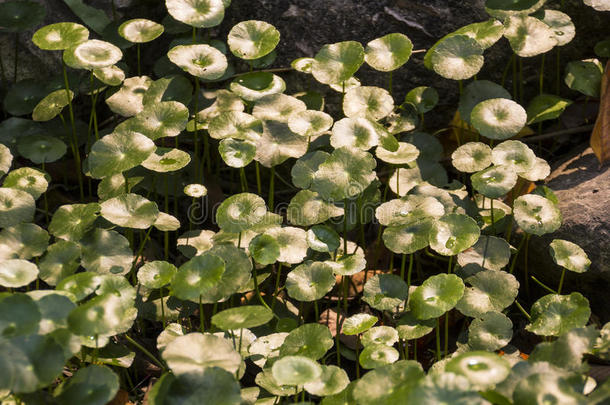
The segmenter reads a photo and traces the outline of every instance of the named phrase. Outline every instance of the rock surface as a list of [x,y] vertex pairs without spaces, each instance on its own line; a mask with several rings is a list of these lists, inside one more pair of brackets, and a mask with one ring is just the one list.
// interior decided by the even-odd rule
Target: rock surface
[[531,239],[530,252],[530,267],[533,273],[549,285],[556,288],[562,268],[554,264],[548,251],[548,244],[554,239],[563,239],[576,243],[584,249],[592,263],[588,272],[580,274],[566,272],[565,292],[580,291],[589,299],[594,313],[605,321],[610,320],[610,300],[608,294],[610,286],[610,168],[606,166],[601,168],[598,161],[590,148],[581,147],[573,156],[559,166],[549,177],[547,184],[557,195],[564,222],[560,229],[551,235]]

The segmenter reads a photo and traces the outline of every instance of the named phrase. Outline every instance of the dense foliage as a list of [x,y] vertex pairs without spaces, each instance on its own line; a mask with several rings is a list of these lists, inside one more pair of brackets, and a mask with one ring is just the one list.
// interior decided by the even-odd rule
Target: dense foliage
[[[150,404],[272,404],[305,401],[327,404],[597,404],[610,400],[610,384],[595,385],[583,356],[610,357],[610,327],[591,324],[589,302],[579,291],[563,295],[565,272],[585,273],[591,264],[584,250],[570,241],[554,239],[547,250],[557,265],[556,285],[547,286],[527,273],[528,240],[557,231],[563,221],[552,189],[534,185],[549,176],[550,167],[521,137],[559,117],[572,101],[545,92],[542,76],[539,95],[525,103],[517,72],[522,59],[557,51],[576,35],[569,16],[539,0],[486,0],[489,21],[475,22],[443,37],[425,53],[424,64],[443,78],[459,81],[459,102],[453,132],[427,133],[423,118],[440,99],[434,87],[416,87],[398,102],[392,91],[392,72],[404,66],[415,51],[409,37],[394,32],[363,45],[355,40],[324,45],[314,57],[294,60],[291,68],[340,97],[341,105],[326,108],[324,95],[312,91],[289,96],[279,71],[270,69],[281,34],[264,21],[242,21],[232,28],[227,38],[208,38],[207,29],[221,24],[231,0],[166,0],[168,15],[161,24],[138,17],[105,27],[106,16],[77,0],[66,1],[87,26],[67,21],[36,29],[31,41],[42,50],[62,53],[62,75],[44,82],[30,79],[14,82],[3,102],[9,117],[0,123],[0,287],[0,388],[6,404],[97,404],[145,401]],[[39,27],[45,11],[37,2],[10,0],[0,4],[0,27],[16,33]],[[589,97],[598,97],[603,68],[596,58],[567,64],[564,85]],[[505,37],[513,50],[501,84],[477,78],[488,49]],[[141,48],[162,37],[172,41],[151,72],[142,72]],[[388,89],[363,84],[354,76],[364,63],[389,78]],[[608,0],[584,1],[600,11],[610,10]],[[607,40],[595,47],[600,58],[610,57]],[[514,72],[512,93],[504,88],[511,65]]]

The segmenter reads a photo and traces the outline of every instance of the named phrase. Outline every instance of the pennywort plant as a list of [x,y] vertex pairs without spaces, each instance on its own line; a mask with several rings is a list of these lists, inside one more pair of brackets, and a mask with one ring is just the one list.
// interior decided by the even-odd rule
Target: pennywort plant
[[[325,109],[325,95],[311,91],[288,95],[283,69],[271,69],[281,32],[265,21],[238,22],[224,38],[210,38],[209,29],[219,25],[230,10],[230,0],[165,0],[168,15],[161,23],[140,17],[116,22],[109,36],[90,7],[72,0],[85,23],[61,22],[38,28],[30,40],[43,51],[61,52],[62,75],[47,82],[18,80],[16,70],[3,106],[9,117],[0,123],[0,392],[6,403],[105,404],[117,397],[143,400],[145,386],[147,403],[274,404],[291,402],[333,404],[451,404],[602,403],[608,400],[608,383],[595,388],[583,355],[609,359],[610,327],[591,324],[588,298],[566,286],[566,272],[585,273],[591,265],[586,253],[571,241],[554,239],[548,250],[558,268],[556,280],[545,283],[528,273],[529,240],[555,232],[563,221],[553,190],[535,184],[549,176],[550,166],[522,137],[558,118],[572,101],[548,90],[543,56],[568,44],[576,32],[568,15],[537,0],[486,0],[490,20],[470,24],[444,36],[424,53],[423,64],[444,79],[455,81],[459,98],[451,135],[431,128],[425,117],[440,100],[435,88],[421,85],[400,96],[393,91],[393,73],[420,52],[406,35],[394,32],[364,44],[353,40],[325,45],[313,56],[293,60],[291,79],[313,81],[341,97],[335,109]],[[0,4],[0,27],[15,34],[40,26],[45,10],[37,2],[10,0]],[[588,97],[598,97],[603,67],[596,58],[567,64],[565,86]],[[481,76],[486,50],[505,38],[512,50],[500,84]],[[524,60],[541,55],[539,91],[529,102],[521,84]],[[356,76],[364,64],[383,75],[386,87],[369,86]],[[162,49],[152,69],[141,53]],[[584,1],[587,6],[608,11],[607,1]],[[608,57],[606,40],[595,47],[599,57]],[[526,332],[536,344],[532,351],[521,338]],[[512,68],[512,92],[505,88]]]

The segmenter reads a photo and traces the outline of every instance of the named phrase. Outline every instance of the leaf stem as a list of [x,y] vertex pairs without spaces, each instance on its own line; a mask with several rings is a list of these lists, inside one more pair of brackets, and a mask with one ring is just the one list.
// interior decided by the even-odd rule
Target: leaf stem
[[269,204],[269,209],[272,213],[274,210],[274,192],[275,192],[274,188],[275,168],[273,165],[270,169],[269,191],[269,198],[268,196]]
[[539,280],[534,276],[530,276],[537,284],[547,291],[553,294],[557,294],[557,292],[543,283],[543,282]]
[[84,192],[82,174],[80,153],[78,147],[78,143],[77,139],[72,99],[70,96],[70,91],[69,82],[67,74],[66,67],[65,63],[62,57],[62,69],[65,89],[66,91],[66,96],[68,100],[69,113],[72,132],[73,151],[75,162],[80,194],[80,199],[84,201]]
[[167,371],[167,367],[159,360],[149,351],[133,339],[127,334],[123,335],[125,336],[126,340],[142,352],[148,357],[158,366],[162,369],[166,371]]
[[260,174],[260,170],[258,161],[255,161],[255,169],[256,175],[257,187],[258,195],[262,195],[261,179]]
[[440,318],[436,318],[436,351],[437,361],[439,361],[442,359],[441,354],[441,348],[440,329]]
[[279,291],[280,280],[281,276],[282,263],[280,262],[278,265],[276,275],[276,280],[274,289],[273,300],[271,304],[271,310],[273,311],[277,300],[277,296]]
[[204,313],[202,300],[202,296],[200,294],[199,299],[199,305],[200,325],[200,329],[201,333],[204,333],[205,329],[204,317]]
[[566,268],[563,268],[562,271],[558,287],[557,291],[557,295],[558,293],[560,296],[562,289],[566,272]]
[[531,321],[531,317],[529,313],[525,310],[517,300],[514,301],[514,302],[517,307],[524,315],[528,320],[529,321]]

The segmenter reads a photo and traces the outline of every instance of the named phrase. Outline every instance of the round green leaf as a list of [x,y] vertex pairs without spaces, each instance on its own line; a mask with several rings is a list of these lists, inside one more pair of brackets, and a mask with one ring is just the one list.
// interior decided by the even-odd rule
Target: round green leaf
[[376,316],[371,315],[364,313],[360,313],[345,319],[342,325],[342,333],[346,335],[355,335],[363,333],[367,331],[377,323],[378,319]]
[[541,398],[552,403],[563,404],[570,404],[579,405],[589,403],[588,399],[583,395],[581,386],[575,388],[574,384],[562,373],[558,373],[553,369],[554,372],[542,371],[544,372],[535,372],[517,382],[513,395],[514,403],[520,403],[527,404],[539,402]]
[[463,214],[447,214],[433,222],[429,235],[430,247],[438,253],[447,256],[453,256],[467,249],[476,243],[480,235],[480,230],[475,220],[468,216]]
[[247,60],[251,60],[260,58],[268,54],[273,51],[279,42],[280,38],[280,32],[272,25],[262,21],[250,20],[240,22],[233,27],[229,33],[227,43],[232,53],[238,57]]
[[497,145],[492,151],[492,163],[496,165],[506,165],[520,175],[531,171],[537,163],[535,154],[527,145],[520,141],[516,140],[508,140]]
[[294,227],[280,227],[279,226],[270,228],[265,231],[265,234],[274,237],[280,248],[280,254],[278,258],[279,262],[294,264],[301,263],[303,259],[307,254],[307,248],[306,233],[303,229]]
[[184,187],[183,192],[188,196],[194,198],[199,198],[203,197],[207,195],[207,189],[204,185],[200,184],[192,183],[194,184],[189,184]]
[[417,147],[409,143],[405,142],[399,142],[397,151],[390,151],[381,147],[383,146],[378,146],[375,151],[376,156],[381,160],[387,163],[398,165],[406,164],[415,161],[418,157],[420,153]]
[[431,110],[435,107],[438,102],[439,98],[438,93],[433,87],[421,86],[409,91],[405,97],[405,102],[412,104],[415,108],[419,114],[423,114]]
[[181,374],[177,376],[168,373],[163,376],[151,389],[148,397],[150,402],[155,404],[164,403],[188,403],[197,402],[204,398],[206,403],[212,405],[239,405],[241,402],[240,387],[233,374],[227,371],[217,367],[208,367],[196,373]]
[[397,322],[396,328],[399,338],[403,340],[411,340],[420,338],[432,332],[436,324],[435,319],[423,320],[417,319],[412,312],[406,312],[401,315]]
[[144,106],[152,105],[163,102],[170,101],[176,101],[186,105],[191,101],[192,85],[188,79],[181,75],[171,75],[154,81],[150,84],[143,97],[142,101]]
[[455,275],[451,274],[440,274],[430,277],[424,281],[422,285],[417,287],[411,295],[409,303],[412,313],[419,319],[426,319],[437,318],[453,308],[462,297],[465,288],[461,279]]
[[0,388],[17,393],[32,393],[49,385],[61,374],[65,358],[61,347],[51,336],[30,335],[28,336],[16,336],[12,338],[4,338],[0,343],[1,370],[0,375]]
[[291,67],[295,70],[300,72],[310,74],[311,72],[312,66],[314,59],[312,58],[306,57],[302,57],[296,59],[291,62]]
[[533,16],[538,18],[551,28],[554,34],[554,37],[557,42],[557,46],[563,46],[571,42],[575,35],[575,27],[569,15],[557,10],[546,9],[540,11]]
[[383,237],[384,245],[394,253],[405,254],[410,254],[424,248],[429,245],[429,235],[432,225],[432,221],[428,218],[424,218],[420,220],[415,220],[405,225],[388,226],[383,232]]
[[487,145],[481,142],[468,142],[458,147],[451,155],[453,166],[461,172],[468,173],[473,173],[487,168],[491,163],[491,148]]
[[601,58],[606,58],[610,57],[610,39],[606,38],[596,43],[594,50],[597,56]]
[[364,61],[364,49],[359,42],[351,41],[347,41],[324,45],[319,52],[315,55],[312,67],[312,74],[317,81],[326,84],[332,84],[341,83],[353,76],[360,67]]
[[510,93],[500,85],[486,80],[478,80],[472,82],[465,87],[459,102],[458,109],[460,117],[463,120],[467,123],[471,123],[471,113],[474,107],[483,101],[491,99],[495,99],[499,98],[504,99],[511,99]]
[[558,239],[554,239],[549,246],[550,253],[555,263],[568,270],[578,273],[582,273],[587,271],[591,263],[587,255],[583,249],[576,244],[565,240]]
[[143,134],[153,140],[165,137],[174,137],[180,134],[186,128],[189,116],[188,109],[182,103],[175,101],[164,101],[145,106],[136,116],[120,125],[117,130],[120,128]]
[[485,8],[488,13],[496,18],[503,19],[508,16],[515,15],[527,15],[533,13],[543,6],[546,0],[485,0]]
[[473,126],[480,134],[490,139],[499,140],[507,139],[515,135],[521,131],[527,122],[527,114],[524,108],[517,103],[511,100],[502,98],[496,98],[483,101],[476,105],[471,112],[470,119]]
[[424,405],[448,404],[457,405],[487,405],[490,403],[481,397],[481,395],[471,385],[467,378],[450,372],[442,373],[431,373],[414,388],[409,398],[413,403]]
[[580,328],[585,326],[589,319],[591,312],[589,305],[589,301],[578,292],[574,292],[568,295],[549,294],[539,299],[532,305],[531,312],[531,323],[525,327],[527,330],[538,335],[547,336],[559,336],[569,331],[574,328]]
[[335,122],[333,127],[330,141],[332,146],[335,148],[345,147],[356,148],[366,151],[379,144],[384,137],[390,137],[382,126],[364,117],[356,117],[354,118],[344,118]]
[[[270,168],[282,163],[291,157],[298,158],[304,155],[307,151],[308,144],[307,139],[291,131],[286,123],[274,120],[263,122],[263,134],[256,142],[256,153],[255,160],[264,166]],[[290,106],[287,111],[291,111]],[[306,108],[303,106],[302,111]]]
[[247,101],[256,101],[266,96],[281,93],[286,89],[286,84],[282,78],[269,72],[252,72],[238,76],[230,85],[230,90],[242,98]]
[[507,165],[501,165],[499,166],[493,166],[475,173],[471,177],[471,182],[474,189],[478,192],[485,196],[493,199],[502,197],[515,187],[517,183],[518,177],[513,168]]
[[[106,103],[113,113],[126,117],[131,117],[143,111],[144,107],[143,102],[144,95],[153,81],[148,76],[136,76],[124,80],[120,89],[116,92],[106,99]],[[144,125],[152,132],[151,136],[157,135],[153,131],[157,129],[160,123],[155,121],[154,114],[151,118],[150,126]],[[133,121],[127,121],[124,123],[120,124],[115,128],[115,132],[126,132],[130,129],[128,125]],[[120,127],[125,130],[119,131]]]
[[366,45],[365,52],[365,62],[378,71],[388,72],[397,69],[408,61],[412,53],[413,45],[411,41],[406,35],[399,33],[391,33],[371,41]]
[[228,63],[225,55],[214,47],[204,44],[198,44],[194,45],[180,45],[173,48],[169,51],[167,55],[171,62],[172,62],[190,74],[199,78],[207,80],[215,80],[221,78],[225,73],[228,67]]
[[155,228],[163,232],[175,231],[179,229],[181,225],[179,220],[175,217],[171,215],[166,213],[160,212],[159,215],[153,224]]
[[[353,398],[360,404],[385,404],[389,405],[404,402],[408,398],[411,391],[418,382],[425,375],[420,364],[415,361],[407,361],[401,360],[389,365],[378,367],[367,373],[360,379],[356,381],[353,393]],[[422,403],[417,401],[413,403]]]
[[434,49],[430,59],[433,70],[444,78],[456,80],[463,80],[468,79],[478,73],[484,62],[483,49],[477,41],[465,35],[455,35],[442,40]]
[[325,296],[334,286],[336,281],[332,268],[328,264],[321,262],[307,262],[298,266],[287,275],[286,282],[286,288],[289,296],[299,301],[309,302],[318,300]]
[[347,373],[341,368],[333,365],[327,366],[322,364],[322,372],[317,379],[304,384],[304,389],[309,393],[321,397],[337,394],[344,390],[350,382]]
[[370,344],[372,345],[365,346],[359,357],[359,361],[362,367],[366,369],[373,369],[382,366],[394,363],[399,359],[399,353],[395,348],[382,344]]
[[220,228],[228,232],[238,233],[243,231],[262,221],[267,211],[265,201],[260,197],[254,194],[248,193],[240,193],[227,198],[218,208],[216,212],[216,222]]
[[63,141],[54,137],[40,134],[41,135],[31,135],[19,139],[18,144],[18,150],[21,155],[36,164],[49,163],[56,161],[65,155],[67,147]]
[[391,274],[378,274],[367,281],[364,287],[363,294],[363,300],[376,309],[383,311],[393,311],[398,307],[406,302],[409,292],[408,287],[404,281],[398,276]]
[[139,269],[137,274],[138,282],[145,287],[152,289],[158,289],[170,283],[172,279],[177,271],[177,269],[173,264],[163,261],[153,261],[145,264]]
[[376,176],[373,170],[376,165],[375,159],[367,152],[345,147],[341,147],[333,151],[331,155],[324,163],[320,164],[317,171],[315,172],[312,184],[312,190],[318,192],[324,199],[338,201],[358,195],[372,183]]
[[527,113],[528,119],[527,123],[528,125],[558,118],[568,106],[572,104],[572,101],[548,94],[540,94],[535,97],[531,101],[527,108]]
[[159,214],[157,204],[148,200],[140,195],[129,193],[112,198],[101,203],[101,216],[116,225],[129,228],[146,229],[153,225]]
[[298,356],[286,356],[281,358],[273,364],[272,371],[273,376],[279,385],[288,385],[295,386],[300,385],[317,380],[322,373],[322,368],[318,363],[308,357]]
[[502,271],[488,270],[483,270],[465,280],[470,286],[464,292],[463,296],[457,304],[456,308],[465,315],[475,317],[481,317],[486,313],[491,311],[498,312],[502,311],[513,303],[518,293],[519,283],[513,275]]
[[64,107],[67,106],[74,97],[74,93],[69,89],[69,96],[64,89],[54,91],[49,94],[38,103],[34,109],[32,115],[32,119],[35,121],[49,121],[54,118],[59,114],[60,114]]
[[304,189],[308,189],[311,185],[315,173],[321,164],[325,162],[330,155],[329,153],[322,151],[314,151],[316,152],[311,152],[298,159],[291,169],[291,173],[293,184],[297,187]]
[[122,51],[117,47],[111,43],[95,39],[91,39],[71,46],[63,52],[63,59],[66,64],[75,69],[79,69],[92,70],[111,66],[116,64],[123,56]]
[[79,241],[82,249],[82,266],[89,271],[104,274],[110,273],[115,274],[125,274],[130,271],[133,260],[133,254],[128,241],[124,236],[114,231],[95,228],[92,232]]
[[44,26],[35,32],[32,38],[32,42],[40,48],[44,50],[63,50],[69,48],[69,47],[87,40],[89,36],[89,31],[83,26],[79,24],[71,22],[63,22]]
[[120,387],[119,378],[110,368],[104,366],[92,364],[84,368],[80,369],[70,378],[56,388],[54,395],[60,405],[64,405],[80,403],[85,403],[93,405],[103,405],[109,402],[114,398]]
[[287,124],[291,116],[296,113],[306,111],[307,108],[305,103],[297,98],[283,94],[278,93],[263,97],[257,100],[252,111],[252,115],[257,118],[264,121],[277,121]]
[[141,165],[146,168],[153,171],[162,173],[176,171],[185,167],[190,163],[191,159],[188,153],[178,149],[166,148],[158,147]]
[[496,351],[509,344],[513,335],[513,324],[509,318],[500,312],[487,312],[480,317],[473,320],[468,329],[468,345],[474,350]]
[[197,256],[182,265],[174,276],[172,282],[172,290],[174,295],[181,299],[195,301],[202,300],[204,296],[206,301],[219,295],[218,287],[225,272],[225,262],[219,257],[213,254],[205,253],[203,255]]
[[60,240],[49,246],[46,253],[41,260],[39,264],[39,278],[49,285],[54,286],[63,279],[71,275],[76,271],[80,264],[80,248],[76,243],[64,240]]
[[504,31],[504,25],[499,21],[493,18],[486,21],[477,23],[473,23],[456,30],[453,34],[465,35],[475,40],[485,49],[487,49],[497,42],[501,38]]
[[460,354],[448,361],[444,370],[466,377],[475,389],[484,390],[493,387],[507,378],[511,371],[511,366],[509,362],[496,354],[483,351],[472,351]]
[[534,17],[522,14],[518,15],[510,16],[504,22],[505,27],[504,36],[508,39],[512,49],[519,57],[531,57],[548,52],[558,44],[554,30],[542,21]]
[[208,128],[211,137],[215,139],[223,139],[230,138],[242,140],[255,141],[259,139],[263,131],[262,122],[250,114],[238,111],[227,111],[220,114],[210,120]]
[[228,138],[221,141],[218,148],[220,154],[223,160],[228,166],[236,168],[242,168],[248,165],[254,158],[256,154],[256,144],[251,141]]
[[166,0],[165,3],[170,15],[176,20],[197,28],[208,28],[216,26],[220,24],[224,18],[225,8],[224,0]]
[[212,317],[212,323],[222,330],[234,330],[244,328],[252,328],[267,324],[273,317],[273,313],[264,306],[252,305],[247,306],[235,307],[219,312]]
[[305,324],[291,331],[285,339],[283,343],[280,347],[280,357],[291,356],[304,356],[314,360],[321,359],[333,345],[333,341],[331,333],[327,326],[319,324],[311,324]]
[[33,220],[35,211],[35,201],[31,194],[15,188],[0,187],[0,226],[2,228],[18,224],[24,222],[30,222]]
[[97,296],[82,304],[72,311],[68,317],[68,322],[69,328],[74,334],[86,337],[92,337],[95,345],[95,336],[106,335],[113,335],[126,332],[131,328],[137,315],[137,310],[134,305],[135,293],[132,297],[122,297],[120,291],[116,290]]
[[38,199],[48,188],[50,177],[49,175],[35,168],[23,167],[9,172],[4,181],[2,186],[22,190],[32,195],[33,199]]
[[0,233],[0,260],[13,259],[23,259],[28,260],[34,257],[39,257],[46,251],[49,240],[49,235],[45,230],[34,224],[28,223],[24,223],[3,229]]
[[38,81],[34,79],[26,79],[15,82],[5,95],[3,106],[6,112],[12,115],[17,116],[31,114],[36,106],[48,93],[48,88]]
[[377,121],[385,117],[393,111],[394,107],[394,102],[392,97],[387,90],[373,86],[359,86],[346,91],[343,101],[343,111],[347,117],[362,117]]
[[470,263],[474,263],[491,270],[500,270],[508,264],[511,256],[510,245],[504,239],[493,236],[482,235],[476,243],[470,248],[458,254],[457,260],[459,265],[463,267]]
[[333,252],[340,247],[340,238],[336,231],[328,226],[324,225],[316,225],[307,230],[307,242],[310,248],[318,252],[327,252],[325,253]]
[[48,228],[50,233],[57,238],[76,242],[81,240],[93,224],[97,218],[101,207],[98,203],[90,203],[88,204],[73,204],[60,206],[54,214]]
[[21,1],[9,0],[0,4],[0,25],[3,31],[14,32],[21,32],[26,31],[36,26],[42,22],[46,14],[46,8],[41,4],[34,1]]
[[194,373],[201,373],[205,368],[212,367],[219,367],[231,373],[235,373],[239,369],[241,362],[241,357],[228,340],[223,338],[208,334],[196,333],[191,333],[177,337],[166,346],[162,353],[162,357],[171,369],[174,374],[179,375]]
[[276,262],[280,254],[280,247],[276,239],[269,235],[261,234],[251,240],[248,248],[253,259],[258,263],[264,265],[272,264]]
[[126,171],[140,164],[144,161],[153,153],[156,148],[154,142],[144,135],[140,133],[128,131],[118,131],[105,136],[93,144],[88,159],[91,176],[95,178],[101,178]]
[[64,291],[75,296],[76,301],[80,301],[95,292],[95,291],[100,285],[103,277],[101,275],[87,271],[74,274],[67,277],[58,282],[56,291]]
[[124,22],[119,26],[118,31],[119,35],[130,42],[137,43],[144,43],[152,41],[160,36],[164,31],[164,26],[148,19],[139,18],[137,19],[132,19]]
[[38,277],[39,270],[36,265],[25,260],[19,259],[10,259],[8,260],[4,260],[0,269],[0,283],[3,287],[14,288],[22,287],[28,285]]
[[330,129],[333,124],[333,118],[329,115],[321,111],[311,110],[305,110],[293,114],[289,117],[288,124],[291,131],[299,135],[309,137],[323,134]]
[[596,98],[600,96],[601,83],[603,74],[603,65],[596,59],[585,59],[587,60],[569,62],[566,67],[566,72],[564,80],[565,83],[570,89],[578,91],[587,96]]
[[94,77],[104,84],[111,86],[118,86],[122,84],[125,79],[125,72],[118,67],[113,65],[108,67],[100,68],[93,70]]
[[286,212],[289,222],[296,225],[309,226],[324,222],[331,218],[343,215],[344,210],[322,199],[319,194],[308,190],[301,190],[292,198]]
[[4,176],[7,172],[8,173],[12,164],[13,159],[13,155],[11,153],[10,149],[3,144],[0,143],[0,176]]
[[539,236],[556,231],[561,225],[562,218],[561,213],[556,205],[546,198],[539,195],[532,194],[528,194],[519,197],[515,200],[513,210],[515,220],[521,229],[525,232]]
[[388,326],[376,326],[369,329],[362,334],[361,342],[365,347],[371,345],[381,344],[391,346],[398,342],[399,338],[398,332],[395,328]]

